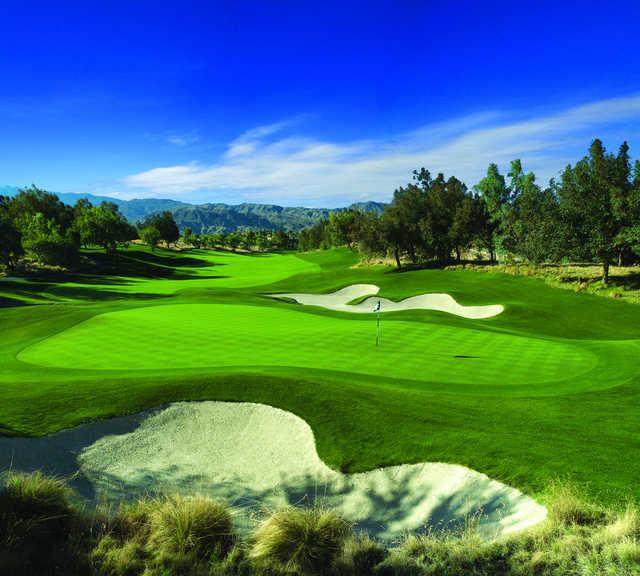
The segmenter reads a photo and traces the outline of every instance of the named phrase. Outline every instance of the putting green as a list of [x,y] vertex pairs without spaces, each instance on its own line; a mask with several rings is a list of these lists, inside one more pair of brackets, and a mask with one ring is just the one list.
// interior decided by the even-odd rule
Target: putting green
[[427,323],[385,318],[382,324],[380,348],[375,347],[375,321],[330,317],[283,309],[241,305],[205,304],[178,304],[147,307],[101,314],[26,348],[17,357],[24,362],[58,368],[143,370],[163,368],[169,364],[173,368],[196,368],[230,366],[290,366],[350,372],[416,380],[489,385],[499,383],[514,386],[558,381],[587,372],[596,366],[597,357],[586,349],[563,342]]

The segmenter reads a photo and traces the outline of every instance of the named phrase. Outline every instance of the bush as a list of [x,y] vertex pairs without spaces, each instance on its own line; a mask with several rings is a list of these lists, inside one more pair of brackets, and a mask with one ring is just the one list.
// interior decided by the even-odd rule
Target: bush
[[328,572],[341,554],[346,540],[350,533],[350,524],[333,512],[319,508],[286,508],[271,515],[256,531],[250,555],[256,561],[274,565],[285,570],[298,570],[306,574],[322,574]]

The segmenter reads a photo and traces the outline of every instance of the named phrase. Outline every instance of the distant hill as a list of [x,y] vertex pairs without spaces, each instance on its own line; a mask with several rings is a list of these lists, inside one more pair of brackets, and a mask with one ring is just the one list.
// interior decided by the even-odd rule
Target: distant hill
[[[328,218],[331,212],[344,210],[348,208],[327,209],[321,208],[283,207],[278,205],[245,203],[239,205],[215,204],[210,203],[199,205],[184,205],[171,210],[178,226],[182,230],[187,227],[191,228],[195,233],[227,232],[238,229],[267,229],[271,230],[284,229],[297,231],[312,226],[322,220]],[[363,211],[374,211],[378,213],[382,211],[384,204],[375,202],[360,202],[347,207]]]
[[[188,227],[195,233],[229,232],[234,230],[261,229],[275,230],[284,229],[297,231],[311,226],[328,217],[331,212],[344,210],[350,208],[362,211],[372,211],[380,214],[385,204],[377,202],[357,202],[346,208],[327,209],[321,208],[285,207],[269,204],[244,203],[237,205],[231,205],[220,203],[210,203],[195,205],[169,199],[138,199],[126,200],[89,194],[63,193],[56,193],[62,202],[72,205],[82,198],[87,198],[93,205],[106,201],[117,203],[121,212],[130,222],[135,223],[154,213],[168,210],[172,212],[177,224],[181,231]],[[0,195],[14,196],[20,188],[9,186],[0,186]]]

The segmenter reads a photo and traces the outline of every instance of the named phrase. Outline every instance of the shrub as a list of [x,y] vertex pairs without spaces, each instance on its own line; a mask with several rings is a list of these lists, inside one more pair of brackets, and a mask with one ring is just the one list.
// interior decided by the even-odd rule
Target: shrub
[[341,554],[346,540],[350,533],[350,525],[334,512],[318,508],[286,508],[271,515],[256,531],[250,555],[254,560],[274,565],[286,569],[298,570],[306,574],[320,574],[328,572]]

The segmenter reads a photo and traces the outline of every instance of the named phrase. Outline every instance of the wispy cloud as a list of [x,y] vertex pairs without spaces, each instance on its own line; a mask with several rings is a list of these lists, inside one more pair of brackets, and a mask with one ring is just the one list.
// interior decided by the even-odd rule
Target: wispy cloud
[[593,137],[616,137],[624,131],[627,138],[640,126],[640,95],[595,102],[551,113],[527,117],[490,112],[454,119],[383,139],[342,142],[323,141],[291,132],[297,122],[287,121],[253,128],[232,141],[218,160],[209,164],[199,162],[156,168],[126,177],[125,182],[132,196],[167,196],[232,201],[254,201],[314,205],[343,205],[359,199],[389,200],[394,189],[408,180],[413,169],[423,166],[435,173],[454,174],[471,185],[481,177],[490,161],[505,167],[513,158],[521,158],[528,169],[534,170],[543,181],[557,174],[567,162],[573,162],[584,152]]
[[201,139],[196,131],[191,131],[191,132],[179,134],[174,133],[170,134],[166,137],[166,142],[173,145],[183,147],[196,143]]

